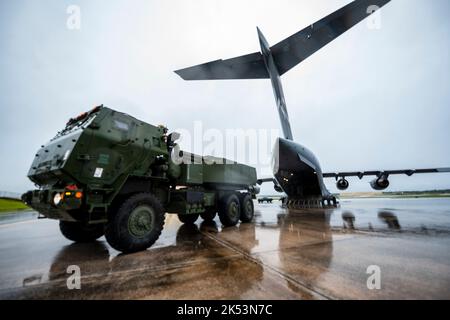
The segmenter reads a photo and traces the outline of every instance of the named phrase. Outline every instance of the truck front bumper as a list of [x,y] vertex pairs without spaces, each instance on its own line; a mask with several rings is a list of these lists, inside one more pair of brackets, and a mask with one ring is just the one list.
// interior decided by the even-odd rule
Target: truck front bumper
[[34,190],[26,192],[22,196],[22,201],[34,209],[41,214],[48,218],[69,221],[76,221],[71,213],[81,208],[82,204],[82,197],[76,197],[75,195],[83,194],[81,190],[47,189],[42,190]]

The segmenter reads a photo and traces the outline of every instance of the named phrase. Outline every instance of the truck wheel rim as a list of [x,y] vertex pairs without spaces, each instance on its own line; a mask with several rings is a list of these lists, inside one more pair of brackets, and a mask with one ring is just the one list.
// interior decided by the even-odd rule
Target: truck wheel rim
[[145,237],[153,228],[153,222],[154,212],[152,208],[148,206],[139,206],[132,211],[128,220],[128,229],[131,234],[136,237],[139,238]]
[[238,215],[238,206],[236,202],[232,202],[230,205],[229,212],[229,217],[233,219],[235,219]]

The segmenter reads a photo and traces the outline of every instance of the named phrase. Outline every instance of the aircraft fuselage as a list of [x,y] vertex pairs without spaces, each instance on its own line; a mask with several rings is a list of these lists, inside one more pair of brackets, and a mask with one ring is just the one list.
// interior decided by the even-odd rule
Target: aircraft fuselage
[[278,138],[275,144],[273,152],[272,165],[273,172],[275,179],[279,186],[286,194],[290,202],[301,205],[322,205],[331,204],[335,205],[335,199],[325,186],[323,181],[321,168],[317,159],[313,153],[305,147],[293,141],[282,138]]

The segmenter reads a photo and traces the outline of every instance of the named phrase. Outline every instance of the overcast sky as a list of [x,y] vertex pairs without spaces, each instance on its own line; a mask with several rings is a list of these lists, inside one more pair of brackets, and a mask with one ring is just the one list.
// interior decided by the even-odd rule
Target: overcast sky
[[[171,129],[180,128],[193,129],[195,121],[202,121],[204,129],[279,129],[279,123],[269,80],[201,82],[184,82],[172,70],[221,58],[230,58],[259,50],[255,26],[260,27],[270,43],[274,44],[346,4],[349,0],[281,0],[273,1],[251,0],[157,0],[111,1],[11,0],[0,2],[0,190],[20,192],[32,187],[26,175],[36,150],[59,131],[68,119],[99,104],[104,104],[153,124],[164,124]],[[305,145],[316,154],[324,171],[390,169],[450,166],[450,94],[449,90],[450,4],[448,0],[394,0],[382,9],[381,30],[369,30],[364,21],[282,77],[295,140]],[[450,188],[450,174],[392,178],[391,190]],[[78,5],[81,10],[81,30],[69,30],[66,25],[68,5]],[[368,179],[351,179],[351,191],[369,191]],[[334,181],[327,181],[330,190],[335,192]]]

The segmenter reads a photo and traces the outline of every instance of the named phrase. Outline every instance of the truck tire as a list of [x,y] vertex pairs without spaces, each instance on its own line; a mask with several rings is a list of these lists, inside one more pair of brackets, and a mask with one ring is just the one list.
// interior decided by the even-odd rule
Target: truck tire
[[147,193],[138,193],[126,199],[117,210],[110,218],[107,224],[105,235],[107,242],[115,249],[124,253],[130,253],[144,250],[154,244],[159,237],[164,226],[165,214],[164,210],[160,202],[154,195]]
[[239,222],[240,216],[240,202],[238,196],[234,194],[230,194],[232,195],[227,196],[220,200],[219,205],[219,217],[222,224],[227,227],[234,226]]
[[217,213],[213,210],[208,210],[200,214],[201,218],[205,221],[211,221],[215,218]]
[[250,194],[246,194],[242,197],[241,202],[241,209],[240,220],[245,223],[251,222],[253,220],[254,214],[254,206],[252,197]]
[[199,214],[178,214],[178,217],[181,222],[185,224],[194,224],[197,220],[199,216]]
[[68,239],[75,242],[92,242],[104,235],[105,228],[104,224],[94,224],[90,225],[78,222],[59,221],[61,222],[59,224],[61,233]]

